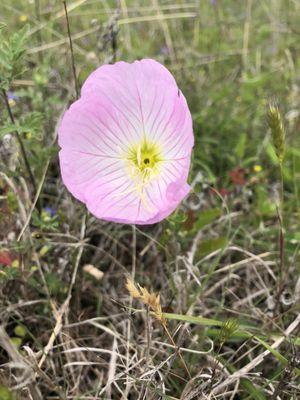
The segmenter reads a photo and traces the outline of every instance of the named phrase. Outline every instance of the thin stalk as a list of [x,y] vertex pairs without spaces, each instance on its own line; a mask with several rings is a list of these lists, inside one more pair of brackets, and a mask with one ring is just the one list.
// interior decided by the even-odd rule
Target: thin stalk
[[[15,134],[17,138],[21,151],[24,162],[31,182],[35,192],[37,191],[37,187],[33,173],[31,169],[30,165],[22,139],[19,133],[16,128]],[[2,93],[4,98],[4,100],[9,116],[10,119],[13,125],[16,125],[15,121],[8,99],[5,89],[2,89]]]
[[284,276],[286,272],[285,270],[284,255],[285,251],[284,244],[284,233],[283,216],[284,194],[284,188],[283,171],[282,162],[279,163],[280,175],[280,200],[279,209],[277,210],[279,223],[279,246],[280,268],[282,281],[284,278]]
[[285,265],[285,244],[284,229],[283,214],[284,194],[284,190],[283,171],[282,162],[279,160],[280,181],[279,196],[279,205],[276,207],[277,211],[277,215],[279,226],[279,236],[278,240],[279,250],[279,259],[280,275],[277,290],[276,309],[278,309],[280,300],[280,296],[283,290],[285,284],[285,280],[287,276],[287,273]]
[[191,375],[187,366],[182,356],[180,349],[176,344],[165,323],[161,322],[166,334],[168,337],[171,343],[176,349],[182,364],[188,375],[189,379],[192,379]]
[[[40,4],[40,2],[39,0],[35,0],[35,14],[36,18],[39,23],[41,22]],[[37,32],[37,36],[39,45],[40,47],[42,45],[42,41],[41,30],[40,28]],[[39,61],[42,62],[43,60],[43,52],[39,52],[38,55]]]
[[63,2],[65,14],[67,25],[67,30],[68,34],[69,42],[71,57],[72,69],[74,81],[75,90],[77,100],[79,97],[79,91],[76,73],[76,69],[75,64],[73,47],[70,29],[69,19],[68,17],[68,13],[67,9],[66,0],[63,0]]
[[283,167],[282,162],[279,163],[280,175],[280,200],[281,214],[283,214],[284,195],[284,186],[283,171]]
[[114,26],[112,26],[111,31],[111,42],[113,57],[113,63],[115,63],[117,58],[117,32],[114,31]]
[[216,354],[215,355],[215,360],[213,368],[211,375],[211,377],[209,387],[209,391],[211,391],[213,387],[213,385],[215,381],[215,377],[216,371],[218,364],[218,358],[220,354],[222,348],[224,344],[223,340],[220,344]]
[[149,361],[150,351],[150,344],[151,346],[150,339],[150,326],[149,311],[149,307],[147,304],[146,309],[146,342],[147,344],[145,360],[146,358],[146,363],[147,365]]
[[[132,261],[131,278],[134,283],[136,271],[136,256],[137,242],[136,229],[135,225],[132,225]],[[132,320],[128,319],[127,324],[127,328],[126,337],[127,341],[126,346],[126,371],[130,370],[129,369],[130,363],[130,350],[131,328],[131,321]],[[130,391],[130,381],[128,372],[127,371],[126,378],[126,382],[125,391],[122,397],[122,400],[123,400],[127,399],[129,391]],[[131,295],[129,304],[130,310],[132,307],[133,297]],[[129,315],[131,316],[131,310]]]

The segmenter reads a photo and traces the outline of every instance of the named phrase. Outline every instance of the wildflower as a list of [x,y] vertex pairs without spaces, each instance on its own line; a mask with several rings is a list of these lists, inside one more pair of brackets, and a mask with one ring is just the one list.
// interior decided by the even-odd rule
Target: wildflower
[[13,260],[13,261],[11,265],[13,268],[19,268],[20,264],[18,259],[17,259]]
[[0,265],[10,266],[12,264],[13,260],[13,258],[9,251],[4,250],[0,250]]
[[24,23],[28,20],[28,16],[23,14],[24,15],[20,15],[19,17],[19,21],[23,23]]
[[254,172],[258,173],[262,171],[262,166],[260,165],[254,165],[253,168]]
[[44,209],[45,213],[47,213],[50,217],[54,217],[56,215],[57,211],[56,209],[50,206],[46,206]]
[[160,54],[161,54],[165,56],[169,55],[169,50],[167,46],[163,46],[160,48],[160,52],[159,50]]
[[10,107],[14,107],[16,105],[16,101],[13,99],[9,99],[8,102],[10,106]]
[[9,100],[13,100],[17,101],[19,100],[19,96],[14,92],[12,91],[8,91],[7,94],[7,96]]
[[51,221],[51,214],[44,210],[42,210],[41,217],[43,221],[43,222],[47,222]]
[[14,107],[19,99],[19,95],[18,97],[14,92],[9,91],[7,94],[8,100],[8,104],[9,102],[10,107]]
[[245,169],[240,167],[237,167],[235,168],[229,172],[229,175],[231,180],[234,185],[238,185],[243,186],[246,184],[245,173]]
[[105,65],[99,68],[90,75],[83,86],[80,99],[74,103],[64,115],[58,131],[60,150],[59,156],[63,182],[71,193],[78,199],[86,204],[87,208],[97,217],[105,220],[123,223],[150,224],[160,221],[172,213],[191,188],[187,183],[192,148],[194,143],[191,116],[185,98],[179,90],[173,77],[167,69],[154,60],[145,59],[131,64],[119,62],[113,65]]

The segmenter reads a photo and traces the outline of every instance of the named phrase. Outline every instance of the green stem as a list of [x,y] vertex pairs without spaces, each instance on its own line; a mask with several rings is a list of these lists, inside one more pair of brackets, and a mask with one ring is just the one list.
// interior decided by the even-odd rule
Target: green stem
[[[15,134],[17,138],[25,165],[30,179],[35,192],[37,191],[37,187],[33,173],[31,169],[30,165],[22,139],[19,133],[16,128]],[[10,119],[13,125],[16,125],[14,117],[11,109],[5,89],[2,89],[2,93],[4,98],[4,100],[9,116]]]
[[280,175],[280,201],[278,213],[279,225],[279,246],[280,268],[281,278],[282,282],[284,280],[284,276],[286,272],[285,270],[284,255],[285,251],[284,244],[284,224],[283,219],[284,197],[284,188],[283,169],[282,162],[279,163]]
[[65,14],[67,26],[67,30],[69,41],[70,50],[71,56],[72,69],[74,81],[76,97],[78,100],[79,96],[79,89],[77,80],[75,63],[73,47],[71,35],[70,28],[68,13],[66,2],[66,0],[63,0],[63,2]]

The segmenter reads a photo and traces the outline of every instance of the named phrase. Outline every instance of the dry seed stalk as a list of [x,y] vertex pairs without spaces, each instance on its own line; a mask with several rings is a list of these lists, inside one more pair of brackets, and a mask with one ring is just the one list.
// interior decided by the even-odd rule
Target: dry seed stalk
[[144,305],[148,306],[151,311],[153,311],[155,318],[159,321],[164,325],[166,325],[166,321],[164,317],[163,316],[162,310],[160,302],[160,294],[156,295],[155,293],[151,293],[145,288],[140,286],[138,283],[137,287],[134,282],[129,278],[127,278],[126,287],[132,297],[138,299],[142,301]]
[[136,286],[134,282],[129,278],[127,278],[126,287],[132,297],[141,300],[153,313],[156,319],[161,323],[164,330],[173,346],[176,348],[181,361],[190,379],[192,378],[186,364],[181,354],[180,349],[173,340],[172,336],[169,331],[167,326],[167,322],[163,315],[162,308],[160,302],[160,294],[151,293],[145,288],[139,285]]

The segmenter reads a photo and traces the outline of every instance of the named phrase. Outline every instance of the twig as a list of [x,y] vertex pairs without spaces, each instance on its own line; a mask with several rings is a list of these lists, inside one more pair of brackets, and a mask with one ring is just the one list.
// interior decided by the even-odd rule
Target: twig
[[[37,188],[34,176],[29,163],[25,148],[23,142],[19,133],[16,128],[15,133],[20,146],[21,151],[25,164],[27,170],[33,187],[35,192],[37,191]],[[9,117],[13,125],[16,125],[15,121],[8,99],[5,89],[2,89],[2,92],[7,110],[9,115]]]
[[17,239],[18,243],[20,241],[30,222],[32,215],[32,214],[37,203],[42,189],[44,184],[45,179],[48,169],[50,161],[50,159],[49,158],[44,169],[43,175],[36,192],[36,194],[30,210],[26,220],[20,233]]
[[[134,224],[132,227],[132,266],[131,277],[134,282],[135,277],[136,267],[136,228]],[[129,352],[130,348],[131,326],[131,322],[130,319],[128,319],[127,326],[127,335],[126,356],[126,366],[127,372],[129,369],[129,360],[130,356]],[[130,389],[130,384],[129,375],[127,375],[126,378],[126,386],[124,394],[122,398],[122,399],[126,400]],[[131,310],[133,298],[131,297],[130,298],[130,302],[129,307]]]
[[182,355],[180,349],[180,347],[176,345],[176,344],[165,323],[161,323],[164,329],[164,330],[173,346],[175,347],[182,364],[188,375],[189,379],[192,379],[191,375]]
[[76,69],[75,64],[73,47],[70,29],[69,19],[68,17],[68,13],[67,9],[66,0],[63,0],[63,2],[65,14],[67,25],[67,29],[69,41],[69,43],[71,55],[72,70],[73,74],[75,88],[76,96],[77,100],[79,97],[79,91],[76,73]]

